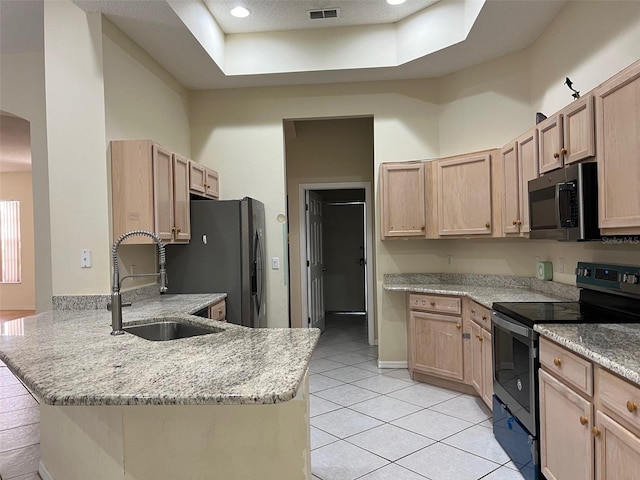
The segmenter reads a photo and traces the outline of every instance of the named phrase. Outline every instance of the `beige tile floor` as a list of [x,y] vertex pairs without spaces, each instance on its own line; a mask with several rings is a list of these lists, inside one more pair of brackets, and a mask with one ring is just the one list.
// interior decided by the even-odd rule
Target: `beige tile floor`
[[310,367],[310,389],[312,472],[315,480],[478,480],[519,480],[523,478],[493,436],[489,410],[479,398],[412,381],[406,369],[382,370],[377,369],[377,349],[367,345],[366,323],[362,317],[328,316],[326,329],[313,356]]
[[[479,398],[412,381],[406,369],[378,370],[376,361],[377,349],[366,344],[366,325],[363,318],[336,316],[327,318],[327,329],[322,335],[310,365],[310,392],[312,463],[313,479],[318,480],[523,480],[521,476],[494,438],[491,429],[490,412]],[[0,480],[38,480],[39,444],[39,409],[37,401],[0,361]]]

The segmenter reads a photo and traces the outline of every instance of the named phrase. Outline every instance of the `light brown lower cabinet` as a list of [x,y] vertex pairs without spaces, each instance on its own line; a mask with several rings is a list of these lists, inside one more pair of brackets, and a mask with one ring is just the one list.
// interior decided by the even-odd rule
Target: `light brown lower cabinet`
[[640,478],[640,438],[604,413],[597,411],[595,436],[596,452],[596,480],[630,480]]
[[223,298],[223,300],[219,301],[214,304],[209,306],[209,318],[214,320],[221,321],[226,321],[226,302]]
[[483,306],[471,300],[467,300],[468,304],[465,314],[469,316],[471,351],[471,376],[470,383],[487,406],[492,409],[493,383],[493,369],[490,310]]
[[541,434],[540,438],[541,458],[541,471],[548,480],[579,479],[594,479],[593,465],[594,447],[591,429],[593,414],[593,404],[541,369],[539,375],[540,397],[540,418]]
[[[636,480],[640,478],[640,415],[637,410],[640,405],[640,387],[598,366],[594,368],[591,362],[542,337],[540,345],[542,367],[539,372],[540,398],[540,441],[542,474],[549,480]],[[594,383],[593,396],[589,391]],[[584,390],[580,385],[588,385]]]
[[457,316],[415,311],[411,311],[410,316],[411,353],[409,362],[411,371],[434,375],[442,378],[462,381],[464,378],[463,357],[462,318]]

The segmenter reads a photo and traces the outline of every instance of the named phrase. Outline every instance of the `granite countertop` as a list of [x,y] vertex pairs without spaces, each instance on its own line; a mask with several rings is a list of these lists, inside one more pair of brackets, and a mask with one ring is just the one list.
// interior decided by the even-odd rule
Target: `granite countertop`
[[494,286],[479,286],[468,284],[450,284],[446,283],[424,284],[390,284],[384,283],[384,290],[448,295],[465,296],[490,309],[494,302],[539,302],[567,301],[567,299],[532,290],[529,288],[520,287]]
[[226,294],[197,294],[191,295],[164,295],[135,303],[123,309],[123,326],[148,322],[160,317],[170,316],[189,323],[212,326],[223,331],[213,334],[162,342],[149,341],[130,334],[111,336],[111,314],[105,310],[55,310],[4,323],[0,340],[0,358],[44,403],[52,405],[129,405],[270,404],[288,401],[294,397],[307,370],[311,355],[320,335],[318,329],[253,329],[190,315],[224,298]]
[[640,358],[637,353],[640,342],[640,324],[539,324],[534,327],[536,331],[568,349],[593,361],[597,364],[614,372],[630,381],[640,385]]

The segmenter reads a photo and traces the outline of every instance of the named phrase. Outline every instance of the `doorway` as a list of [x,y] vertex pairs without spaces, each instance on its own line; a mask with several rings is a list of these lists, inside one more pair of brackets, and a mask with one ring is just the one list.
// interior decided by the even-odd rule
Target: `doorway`
[[360,322],[365,323],[369,345],[375,345],[375,332],[373,314],[373,269],[370,261],[373,257],[372,248],[373,239],[371,203],[371,185],[367,182],[358,183],[300,184],[300,246],[302,271],[300,289],[302,293],[303,318],[307,318],[308,326],[325,330],[327,319],[334,325]]

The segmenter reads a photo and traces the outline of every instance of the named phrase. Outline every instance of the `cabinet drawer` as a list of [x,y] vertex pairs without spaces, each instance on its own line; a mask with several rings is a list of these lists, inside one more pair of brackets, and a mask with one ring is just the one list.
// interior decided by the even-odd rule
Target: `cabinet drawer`
[[226,303],[224,300],[214,304],[209,307],[209,318],[214,320],[221,321],[226,321]]
[[470,319],[487,330],[491,330],[491,317],[489,309],[475,302],[470,301]]
[[610,411],[628,422],[635,429],[640,430],[640,415],[637,410],[640,406],[640,388],[624,380],[605,370],[599,368],[597,373],[598,377],[598,394],[602,408]]
[[455,314],[461,314],[461,299],[456,297],[451,297],[432,295],[423,295],[411,294],[409,300],[410,308],[438,312],[443,312]]
[[593,396],[593,367],[592,363],[541,337],[540,346],[540,364],[545,367],[547,371],[551,372],[559,378],[575,387],[575,388],[589,396]]

